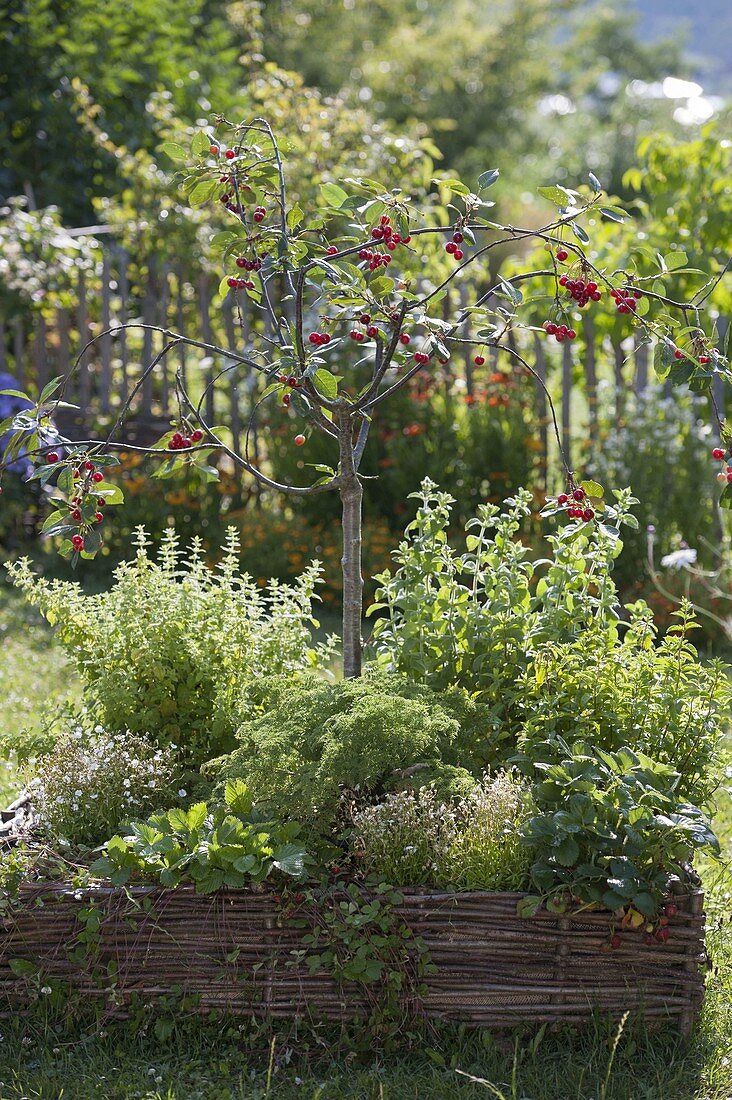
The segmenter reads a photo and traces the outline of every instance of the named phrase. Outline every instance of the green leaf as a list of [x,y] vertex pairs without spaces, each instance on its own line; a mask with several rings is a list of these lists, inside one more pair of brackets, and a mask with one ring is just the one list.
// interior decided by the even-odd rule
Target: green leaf
[[499,177],[500,173],[498,169],[491,169],[480,174],[478,178],[478,184],[479,190],[484,190],[490,187]]
[[599,193],[603,190],[602,186],[596,176],[591,172],[589,172],[588,176],[591,187],[594,192]]
[[37,964],[29,960],[17,958],[11,958],[8,964],[12,972],[18,977],[29,977],[34,976],[39,973],[39,968]]
[[335,183],[329,182],[320,185],[320,193],[329,207],[340,209],[349,198],[348,193]]
[[165,142],[160,147],[160,151],[166,155],[172,160],[178,162],[185,162],[188,158],[188,153],[181,145],[171,142]]
[[0,396],[10,396],[23,399],[32,403],[31,399],[25,392],[14,389],[4,389],[0,391]]
[[194,134],[191,144],[191,152],[195,155],[209,154],[209,152],[212,142],[209,136],[203,131],[199,131]]
[[583,228],[583,227],[572,221],[570,225],[572,231],[579,241],[584,245],[590,244],[590,237]]
[[673,271],[682,268],[686,265],[688,257],[686,253],[682,251],[676,251],[665,254],[663,258],[665,265],[668,271]]
[[575,205],[575,200],[573,195],[566,189],[559,185],[552,185],[538,188],[538,193],[558,207],[562,208]]
[[627,216],[624,211],[616,208],[606,208],[604,207],[600,209],[601,214],[607,219],[617,223],[623,223]]
[[273,854],[273,861],[275,866],[284,873],[293,876],[301,876],[304,872],[304,864],[305,850],[302,846],[293,844],[285,844],[276,849]]
[[329,400],[333,400],[337,397],[338,391],[338,379],[329,371],[323,368],[318,368],[312,377],[312,381],[319,394]]
[[579,847],[576,841],[573,837],[569,836],[564,838],[558,846],[553,849],[553,855],[560,864],[568,867],[574,865],[579,857],[580,852]]
[[527,897],[521,898],[517,904],[517,915],[521,918],[530,918],[536,915],[542,905],[542,898],[539,896],[528,895]]
[[596,499],[601,499],[604,495],[604,489],[598,482],[591,480],[585,480],[580,483],[580,487],[587,495],[589,497]]

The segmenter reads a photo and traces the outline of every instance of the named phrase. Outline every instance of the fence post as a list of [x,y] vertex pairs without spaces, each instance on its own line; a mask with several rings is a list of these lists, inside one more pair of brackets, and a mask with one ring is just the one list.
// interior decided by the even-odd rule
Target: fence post
[[[152,255],[148,261],[148,269],[143,304],[143,324],[147,326],[155,325],[156,285],[156,258]],[[141,416],[150,418],[152,414],[152,406],[154,381],[152,372],[145,377],[141,390],[141,399],[140,412]],[[153,332],[151,327],[146,327],[143,332],[142,371],[144,372],[150,364],[153,358]]]
[[571,398],[573,378],[573,363],[571,343],[566,340],[562,346],[562,387],[561,410],[562,432],[562,446],[565,461],[568,467],[572,469],[571,452]]
[[583,325],[585,340],[585,356],[584,361],[586,394],[588,406],[588,432],[590,441],[593,446],[597,444],[599,435],[598,416],[597,365],[596,353],[597,332],[593,318],[588,314]]
[[[90,376],[88,360],[88,352],[80,351],[80,357],[78,365],[78,400],[81,416],[85,421],[90,412]],[[89,331],[87,314],[86,285],[85,272],[79,269],[78,283],[77,326],[81,349],[89,341]]]
[[539,431],[540,454],[539,459],[539,479],[542,490],[546,494],[548,490],[548,408],[546,388],[547,382],[547,369],[543,343],[539,335],[534,333],[534,346],[537,378],[535,382],[536,390],[536,406]]
[[103,251],[102,274],[101,319],[102,336],[101,341],[101,366],[100,377],[101,399],[101,410],[104,415],[108,414],[110,409],[112,381],[111,372],[111,336],[108,331],[111,323],[111,305],[110,301],[111,289],[110,285],[111,279],[109,250],[105,247]]
[[[210,310],[210,285],[207,273],[202,273],[199,278],[199,302],[202,336],[204,343],[213,344]],[[205,412],[207,423],[213,427],[215,416],[215,399],[213,383],[214,373],[214,363],[210,356],[206,356],[210,361],[210,366],[206,369],[204,381],[206,387]]]
[[25,385],[25,366],[24,362],[25,342],[23,317],[19,315],[13,319],[13,342],[14,374],[20,388],[23,389]]

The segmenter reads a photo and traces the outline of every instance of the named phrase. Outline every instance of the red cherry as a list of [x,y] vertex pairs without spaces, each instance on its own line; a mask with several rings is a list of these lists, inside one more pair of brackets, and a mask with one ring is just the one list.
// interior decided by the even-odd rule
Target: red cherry
[[77,534],[72,537],[72,544],[75,550],[79,551],[83,550],[84,546],[84,539],[81,535]]
[[451,241],[445,245],[445,251],[449,254],[454,254],[458,250],[455,242]]
[[463,243],[464,238],[462,232],[456,231],[453,235],[453,241],[457,244]]
[[239,280],[234,277],[227,277],[227,285],[231,288],[237,288]]
[[572,496],[575,501],[580,502],[584,500],[586,495],[584,491],[580,488],[573,490]]
[[667,916],[671,918],[675,917],[678,913],[678,906],[674,903],[668,903],[665,907],[665,912]]
[[369,314],[363,313],[365,314],[360,315],[358,319],[361,324],[367,325],[371,322],[371,318]]
[[558,249],[556,256],[557,260],[561,262],[565,261],[568,257],[568,252],[564,249]]
[[225,154],[226,159],[231,160],[235,158],[236,154],[234,150],[228,149]]
[[290,406],[291,399],[289,394],[284,394],[282,398],[282,405],[286,407]]
[[712,451],[712,457],[717,460],[723,460],[726,452],[721,448],[714,448]]
[[699,355],[699,362],[702,364],[708,364],[711,360],[709,356],[705,355],[701,355],[700,357]]
[[99,511],[97,511],[94,516],[95,522],[99,523],[103,521],[104,517],[103,513]]
[[409,345],[411,337],[406,333],[401,333],[399,337],[399,341],[404,345]]
[[655,931],[655,938],[657,942],[662,943],[666,943],[669,938],[669,929],[665,927],[661,927]]
[[370,325],[367,329],[367,335],[371,338],[375,338],[379,335],[379,330],[376,326]]
[[294,441],[295,445],[299,447],[304,445],[306,441],[306,437],[302,434],[295,435]]
[[566,505],[569,499],[568,495],[562,492],[557,498],[557,503],[560,505]]
[[192,443],[196,443],[200,441],[203,437],[203,432],[199,429],[195,429],[191,434],[190,438]]
[[570,341],[576,339],[577,334],[575,330],[571,329],[570,328],[567,332],[567,336]]
[[212,145],[211,145],[209,150],[211,155],[216,156],[220,155],[220,150],[218,146]]
[[92,481],[96,483],[101,483],[104,479],[104,475],[100,472],[95,472],[92,477]]
[[555,335],[557,332],[557,325],[551,322],[546,322],[544,325],[544,329],[548,335]]
[[460,262],[463,258],[464,254],[460,249],[456,249],[453,254],[455,260]]
[[680,359],[684,358],[684,354],[681,350],[677,349],[674,351],[674,355],[675,359],[680,360]]
[[53,464],[59,461],[59,454],[53,450],[46,455],[46,463]]
[[105,498],[101,496],[97,498],[97,506],[101,508],[105,506],[106,504],[106,500]]
[[80,522],[82,518],[82,512],[77,508],[71,511],[71,517],[75,522]]
[[474,358],[475,365],[481,366],[485,364],[485,357],[481,355],[476,355]]
[[332,245],[328,247],[326,251],[327,255],[334,255],[338,253],[338,249],[337,246]]
[[91,461],[87,460],[84,464],[84,469],[88,471],[92,471],[95,469],[94,465]]
[[583,509],[582,518],[585,522],[589,522],[595,517],[595,513],[591,508]]

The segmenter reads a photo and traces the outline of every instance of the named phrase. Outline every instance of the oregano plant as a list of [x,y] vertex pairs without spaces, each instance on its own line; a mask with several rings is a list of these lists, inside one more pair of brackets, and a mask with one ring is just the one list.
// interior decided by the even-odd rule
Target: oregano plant
[[[593,229],[602,223],[623,225],[628,219],[592,174],[578,190],[552,184],[539,192],[553,212],[542,227],[521,228],[496,221],[487,195],[499,170],[486,168],[472,188],[457,178],[435,178],[426,197],[417,202],[400,188],[358,176],[322,183],[319,201],[309,210],[288,199],[287,148],[263,117],[236,125],[221,117],[194,135],[189,149],[170,143],[163,149],[177,166],[190,204],[218,203],[231,219],[231,227],[216,233],[211,244],[222,256],[220,297],[233,295],[236,321],[234,347],[163,328],[161,350],[147,364],[106,437],[72,441],[57,434],[53,421],[71,374],[56,380],[23,412],[0,424],[0,433],[11,431],[3,466],[23,452],[38,464],[32,476],[48,487],[56,508],[45,523],[45,534],[61,537],[61,551],[74,561],[95,555],[101,546],[105,506],[121,502],[121,492],[105,478],[117,449],[134,450],[158,459],[156,476],[168,477],[189,465],[206,480],[218,476],[211,456],[224,456],[268,490],[296,497],[325,492],[339,493],[342,519],[343,651],[345,676],[361,672],[363,591],[361,556],[363,478],[359,471],[372,424],[384,404],[413,378],[460,352],[483,364],[489,350],[544,386],[528,360],[524,332],[532,330],[560,342],[574,340],[584,312],[608,309],[655,344],[656,371],[669,382],[709,393],[715,377],[730,381],[729,362],[715,345],[716,333],[704,310],[723,272],[704,278],[689,300],[676,300],[657,284],[655,262],[639,257],[621,271],[604,266],[592,243]],[[176,375],[178,414],[170,429],[151,447],[133,446],[121,437],[135,394],[176,349],[198,351],[220,364],[206,381],[188,384],[180,369]],[[293,445],[305,448],[312,432],[323,432],[333,447],[333,464],[319,464],[300,485],[273,479],[249,441],[257,411],[264,401],[276,402],[293,424]],[[243,370],[262,381],[241,448],[212,420],[213,389]],[[602,519],[604,499],[579,483],[563,459],[566,487],[556,504],[578,528]],[[516,249],[543,243],[545,260],[504,278],[489,273],[495,250]],[[459,308],[450,307],[448,293],[456,283],[468,287]],[[722,456],[729,459],[732,434],[721,423]],[[155,328],[135,323],[100,332],[91,343],[130,327]],[[544,325],[534,321],[536,297],[544,302]],[[562,450],[556,415],[547,392],[560,457]],[[262,323],[245,324],[243,303]]]

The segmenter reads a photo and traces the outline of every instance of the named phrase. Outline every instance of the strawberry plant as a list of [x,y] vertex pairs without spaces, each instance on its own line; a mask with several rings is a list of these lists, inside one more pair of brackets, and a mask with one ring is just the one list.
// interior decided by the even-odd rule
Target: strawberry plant
[[[538,778],[531,790],[538,812],[523,825],[520,833],[532,852],[531,880],[556,913],[578,903],[605,907],[613,911],[631,908],[647,919],[655,918],[674,881],[688,882],[691,856],[702,848],[718,854],[720,845],[705,816],[696,806],[682,801],[676,792],[679,776],[671,766],[659,763],[626,747],[611,753],[580,742],[570,745],[562,740],[563,760],[554,764],[535,763]],[[520,911],[527,916],[543,899],[531,896],[522,902]]]
[[244,782],[227,784],[223,805],[211,808],[204,803],[153,815],[145,822],[133,822],[128,836],[114,836],[106,844],[103,855],[91,865],[91,873],[109,879],[114,885],[121,886],[134,879],[151,880],[171,889],[183,881],[192,881],[199,893],[210,893],[224,886],[241,887],[251,882],[260,882],[275,872],[297,878],[305,875],[306,849],[298,841],[299,827],[295,822],[275,823],[254,806]]

